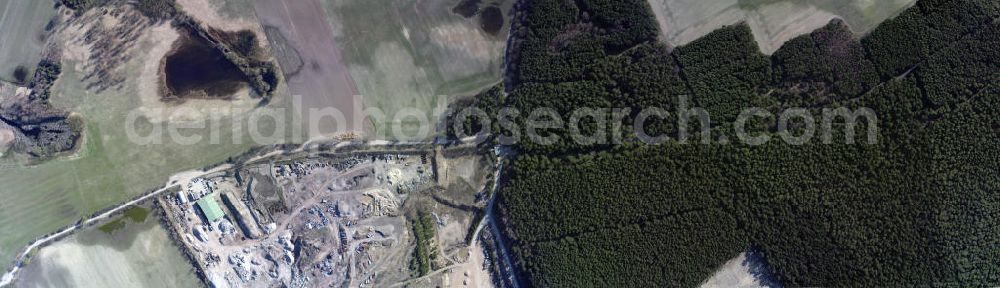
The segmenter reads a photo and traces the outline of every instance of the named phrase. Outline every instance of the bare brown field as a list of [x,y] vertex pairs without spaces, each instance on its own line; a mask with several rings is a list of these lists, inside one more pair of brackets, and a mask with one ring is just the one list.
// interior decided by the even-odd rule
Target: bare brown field
[[[361,103],[353,80],[346,65],[342,61],[339,49],[330,26],[326,21],[326,16],[320,3],[315,0],[284,0],[280,1],[256,1],[254,5],[261,24],[267,29],[276,28],[281,37],[268,36],[274,47],[288,47],[297,53],[303,65],[301,73],[290,74],[286,70],[286,80],[293,97],[301,97],[301,104],[297,108],[304,122],[320,129],[307,136],[312,137],[349,132],[366,134],[365,123],[360,112]],[[327,109],[334,108],[342,113],[347,123],[340,123],[332,117],[324,117],[318,121],[311,121],[309,111],[313,109]],[[283,69],[295,68],[291,64],[279,57],[279,62]],[[272,43],[282,37],[287,43]],[[311,135],[318,131],[320,135]]]

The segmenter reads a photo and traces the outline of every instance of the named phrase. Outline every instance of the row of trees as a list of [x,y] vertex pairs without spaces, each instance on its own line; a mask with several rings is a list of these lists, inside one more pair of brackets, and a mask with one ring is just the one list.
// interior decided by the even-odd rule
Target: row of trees
[[433,258],[435,257],[436,252],[432,242],[434,235],[434,223],[430,215],[423,211],[420,211],[415,220],[411,221],[411,225],[413,228],[414,236],[416,243],[412,265],[419,276],[427,275],[431,271]]
[[[173,17],[177,14],[176,6],[174,0],[137,0],[133,2],[127,2],[134,5],[142,13],[148,17],[159,20],[167,20]],[[77,14],[81,14],[89,9],[112,3],[122,3],[106,0],[59,0],[56,5],[61,5],[72,10],[76,11]]]

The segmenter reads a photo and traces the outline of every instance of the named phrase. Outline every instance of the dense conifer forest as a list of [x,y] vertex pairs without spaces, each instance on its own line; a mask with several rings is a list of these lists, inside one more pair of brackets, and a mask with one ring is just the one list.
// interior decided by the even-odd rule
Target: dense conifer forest
[[[854,35],[840,20],[788,42],[771,57],[760,53],[747,25],[727,26],[683,47],[668,47],[657,40],[657,26],[645,0],[534,0],[527,7],[524,20],[514,33],[519,36],[510,90],[501,104],[524,111],[545,106],[565,113],[579,107],[631,109],[624,119],[609,119],[630,124],[641,108],[657,106],[672,112],[684,100],[689,107],[704,107],[712,118],[711,136],[692,132],[686,145],[678,141],[677,113],[651,123],[651,131],[675,139],[656,146],[636,142],[635,131],[625,131],[624,143],[584,145],[570,141],[566,129],[548,129],[545,134],[562,136],[560,141],[549,146],[522,141],[511,146],[518,152],[505,176],[499,203],[517,265],[526,284],[547,287],[658,287],[697,286],[728,260],[749,248],[761,252],[778,281],[790,286],[1000,286],[1000,96],[1000,2],[989,0],[940,1],[924,0],[864,36]],[[738,142],[729,124],[742,109],[758,106],[777,115],[787,108],[804,108],[815,116],[830,108],[871,108],[878,122],[860,124],[850,145],[842,122],[836,122],[828,145],[818,137],[800,146],[774,140],[758,146]],[[802,124],[779,130],[775,117],[757,118],[751,133],[777,138],[801,132]],[[864,138],[869,124],[877,126],[877,142],[871,144]],[[498,102],[481,100],[492,111],[498,111]],[[699,131],[699,123],[692,120],[692,131]],[[500,95],[497,88],[483,95]]]

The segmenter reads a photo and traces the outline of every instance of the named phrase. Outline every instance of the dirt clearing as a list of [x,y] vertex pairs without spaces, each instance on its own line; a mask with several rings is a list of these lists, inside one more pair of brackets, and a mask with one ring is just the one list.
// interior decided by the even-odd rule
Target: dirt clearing
[[727,262],[710,278],[700,285],[701,288],[711,288],[734,287],[748,288],[769,287],[781,287],[781,285],[777,284],[771,275],[760,255],[755,252],[744,252]]

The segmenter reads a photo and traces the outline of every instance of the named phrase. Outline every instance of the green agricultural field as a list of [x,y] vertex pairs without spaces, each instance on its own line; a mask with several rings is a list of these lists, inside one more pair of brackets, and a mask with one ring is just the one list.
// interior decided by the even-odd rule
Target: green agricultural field
[[93,228],[82,231],[68,238],[57,242],[35,254],[20,276],[19,287],[138,287],[149,288],[172,287],[197,287],[201,285],[189,263],[185,260],[177,246],[172,245],[165,229],[159,225],[157,218],[152,216],[140,221],[133,216],[126,215],[111,223],[124,223],[113,234]]
[[0,2],[0,39],[4,39],[0,44],[0,79],[8,81],[18,80],[13,75],[16,68],[22,66],[27,68],[27,75],[31,75],[39,59],[47,32],[47,25],[56,14],[52,1],[26,1],[6,0]]
[[111,234],[123,228],[132,223],[143,223],[149,215],[150,211],[146,208],[136,206],[127,209],[123,212],[123,216],[119,218],[98,227],[100,231]]
[[[429,113],[437,104],[438,95],[450,97],[472,94],[500,80],[502,56],[506,35],[506,30],[495,36],[483,32],[475,18],[467,19],[450,11],[459,1],[452,0],[412,1],[404,0],[382,1],[348,0],[324,0],[324,5],[340,48],[366,108],[374,107],[384,110],[388,116],[406,108],[415,108]],[[391,136],[391,118],[384,121],[373,120],[379,137]],[[402,126],[407,134],[420,128],[404,120]],[[509,4],[504,4],[501,10],[507,12]]]
[[[109,90],[96,95],[86,91],[79,79],[80,75],[69,69],[59,82],[53,102],[57,106],[69,108],[84,117],[86,124],[84,145],[76,156],[53,160],[35,166],[26,166],[6,158],[4,165],[11,165],[0,174],[0,198],[0,227],[5,233],[0,234],[0,262],[10,263],[17,251],[33,239],[67,225],[96,211],[131,198],[165,183],[168,177],[175,173],[225,161],[227,157],[240,154],[250,147],[250,140],[238,145],[233,144],[213,145],[206,143],[188,146],[166,143],[162,145],[138,145],[129,141],[123,124],[128,111],[138,106],[130,97],[127,88],[121,91]],[[231,139],[230,130],[220,129],[221,139]],[[225,120],[222,127],[232,126],[231,121]]]
[[222,16],[229,18],[252,18],[254,14],[252,0],[206,0],[212,5],[219,8],[217,12]]

